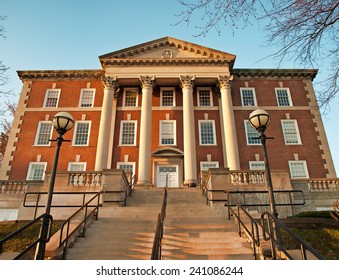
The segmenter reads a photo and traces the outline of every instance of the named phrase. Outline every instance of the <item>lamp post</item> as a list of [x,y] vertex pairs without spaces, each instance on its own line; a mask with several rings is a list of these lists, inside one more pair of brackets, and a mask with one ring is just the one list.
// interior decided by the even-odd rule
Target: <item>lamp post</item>
[[49,218],[52,201],[55,180],[60,148],[63,141],[68,141],[61,138],[65,133],[73,127],[74,123],[73,117],[69,113],[63,112],[58,112],[53,118],[52,123],[58,134],[56,140],[49,140],[57,142],[55,154],[52,171],[51,175],[47,201],[45,211],[45,215],[43,218],[41,227],[40,232],[40,240],[37,251],[35,259],[40,260],[44,259],[46,243],[48,235],[49,225],[50,220]]
[[266,173],[267,185],[268,189],[268,193],[270,208],[270,212],[277,218],[278,218],[278,214],[276,209],[276,205],[274,196],[271,176],[268,158],[266,146],[266,139],[269,138],[265,135],[265,131],[270,122],[270,115],[265,111],[261,109],[257,109],[250,114],[249,119],[250,124],[259,132],[259,138],[260,138],[264,153],[264,158]]

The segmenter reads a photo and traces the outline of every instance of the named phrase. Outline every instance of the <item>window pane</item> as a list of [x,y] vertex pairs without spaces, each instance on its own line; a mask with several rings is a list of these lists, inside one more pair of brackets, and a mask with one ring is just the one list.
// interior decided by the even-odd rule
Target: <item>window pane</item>
[[126,90],[125,93],[125,99],[124,106],[130,107],[134,107],[137,106],[137,100],[138,94],[137,90]]
[[246,121],[246,131],[247,143],[250,144],[260,144],[259,133],[253,128],[249,122],[250,121]]
[[202,145],[215,144],[214,133],[214,127],[212,122],[200,122],[200,131],[201,143]]
[[36,145],[49,145],[49,141],[51,136],[52,127],[52,123],[50,121],[49,123],[43,122],[45,123],[41,122],[40,121],[38,135],[36,143]]
[[210,91],[208,90],[199,90],[199,106],[211,106],[211,102]]
[[67,171],[85,171],[85,164],[81,163],[70,163],[69,166],[69,170]]
[[278,101],[278,105],[281,106],[288,106],[292,105],[290,103],[288,91],[285,89],[276,89],[276,92]]
[[123,124],[122,122],[122,127],[121,144],[124,145],[134,145],[135,143],[135,123],[133,122],[124,122]]
[[241,90],[242,96],[243,107],[244,106],[255,106],[256,104],[255,105],[254,93],[252,89],[243,89]]
[[298,132],[296,127],[296,123],[293,121],[283,121],[282,123],[283,127],[283,131],[286,145],[287,144],[298,144],[299,142]]
[[31,163],[30,166],[30,174],[29,172],[27,180],[43,180],[44,178],[45,169],[46,165],[43,163]]
[[210,168],[217,168],[219,167],[219,163],[217,162],[201,162],[201,169],[202,171],[206,171]]
[[164,145],[174,145],[175,143],[175,138],[174,123],[173,121],[169,122],[162,121],[161,124],[161,144]]
[[307,178],[308,176],[306,169],[306,163],[301,161],[302,162],[290,162],[290,166],[291,178]]
[[250,170],[265,170],[265,163],[263,162],[259,162],[259,161],[257,162],[250,162]]
[[88,144],[89,128],[89,123],[79,122],[77,124],[76,131],[75,140],[74,144],[77,145],[86,145]]
[[90,89],[85,89],[87,90],[82,90],[81,103],[81,107],[92,107],[93,105],[94,94],[94,90]]
[[172,90],[163,90],[162,93],[162,106],[174,106],[174,91]]
[[59,97],[59,90],[48,90],[46,94],[47,94],[46,102],[45,103],[45,107],[57,107],[57,105]]

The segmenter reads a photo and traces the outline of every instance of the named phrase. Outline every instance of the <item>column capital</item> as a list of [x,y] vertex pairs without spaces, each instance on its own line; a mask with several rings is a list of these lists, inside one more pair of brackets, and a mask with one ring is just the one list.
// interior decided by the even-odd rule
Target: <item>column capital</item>
[[182,88],[187,87],[189,87],[193,88],[194,86],[194,84],[195,76],[191,76],[187,75],[188,76],[180,76],[181,86]]
[[140,76],[139,80],[140,80],[142,87],[143,88],[149,87],[154,88],[155,84],[155,76]]
[[117,77],[104,76],[103,75],[101,79],[105,89],[111,89],[115,91],[117,90],[119,86],[118,84]]
[[233,76],[231,75],[226,75],[222,76],[219,76],[218,78],[219,82],[219,86],[222,90],[224,88],[226,89],[230,89],[231,85],[231,81],[233,80]]

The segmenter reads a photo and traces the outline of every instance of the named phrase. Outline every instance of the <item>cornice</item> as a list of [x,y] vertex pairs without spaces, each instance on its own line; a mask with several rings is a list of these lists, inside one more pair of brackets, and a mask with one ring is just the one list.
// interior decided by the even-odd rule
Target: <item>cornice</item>
[[244,77],[265,77],[263,78],[270,77],[295,77],[308,78],[312,80],[316,77],[318,70],[316,69],[245,69],[235,68],[232,70],[232,74],[237,78]]
[[29,70],[17,71],[17,73],[20,79],[24,81],[25,80],[71,80],[94,79],[100,79],[104,73],[103,70],[97,69],[99,70]]
[[102,60],[100,61],[104,64],[102,65],[121,66],[128,66],[137,65],[141,66],[154,65],[178,65],[176,66],[185,65],[233,65],[233,61],[229,60],[217,59],[198,59],[194,58],[190,59],[185,58],[183,59],[152,59],[154,58],[149,59],[149,58],[142,59],[138,58],[140,59],[112,59]]

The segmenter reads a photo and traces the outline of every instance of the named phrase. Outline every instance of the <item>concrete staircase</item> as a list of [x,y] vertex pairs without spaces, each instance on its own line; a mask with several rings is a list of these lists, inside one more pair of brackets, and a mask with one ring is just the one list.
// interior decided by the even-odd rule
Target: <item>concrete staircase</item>
[[[188,260],[203,259],[253,259],[252,251],[249,244],[245,238],[239,237],[236,226],[233,221],[227,221],[226,209],[207,206],[199,189],[168,189],[168,197],[167,214],[165,219],[164,236],[162,250],[163,259],[168,260],[190,259]],[[163,190],[159,188],[136,188],[128,199],[126,207],[110,206],[106,204],[99,210],[99,219],[92,222],[87,229],[85,238],[77,238],[72,248],[68,249],[66,259],[71,260],[105,260],[146,260],[150,260],[158,212],[160,212]]]
[[229,221],[227,218],[226,208],[222,206],[218,207],[211,207],[206,205],[206,202],[199,189],[170,189],[168,193],[168,202],[165,222],[162,252],[163,259],[168,260],[216,260],[220,259],[225,260],[254,260],[253,252],[249,244],[245,238],[239,236],[236,225],[233,220]]

